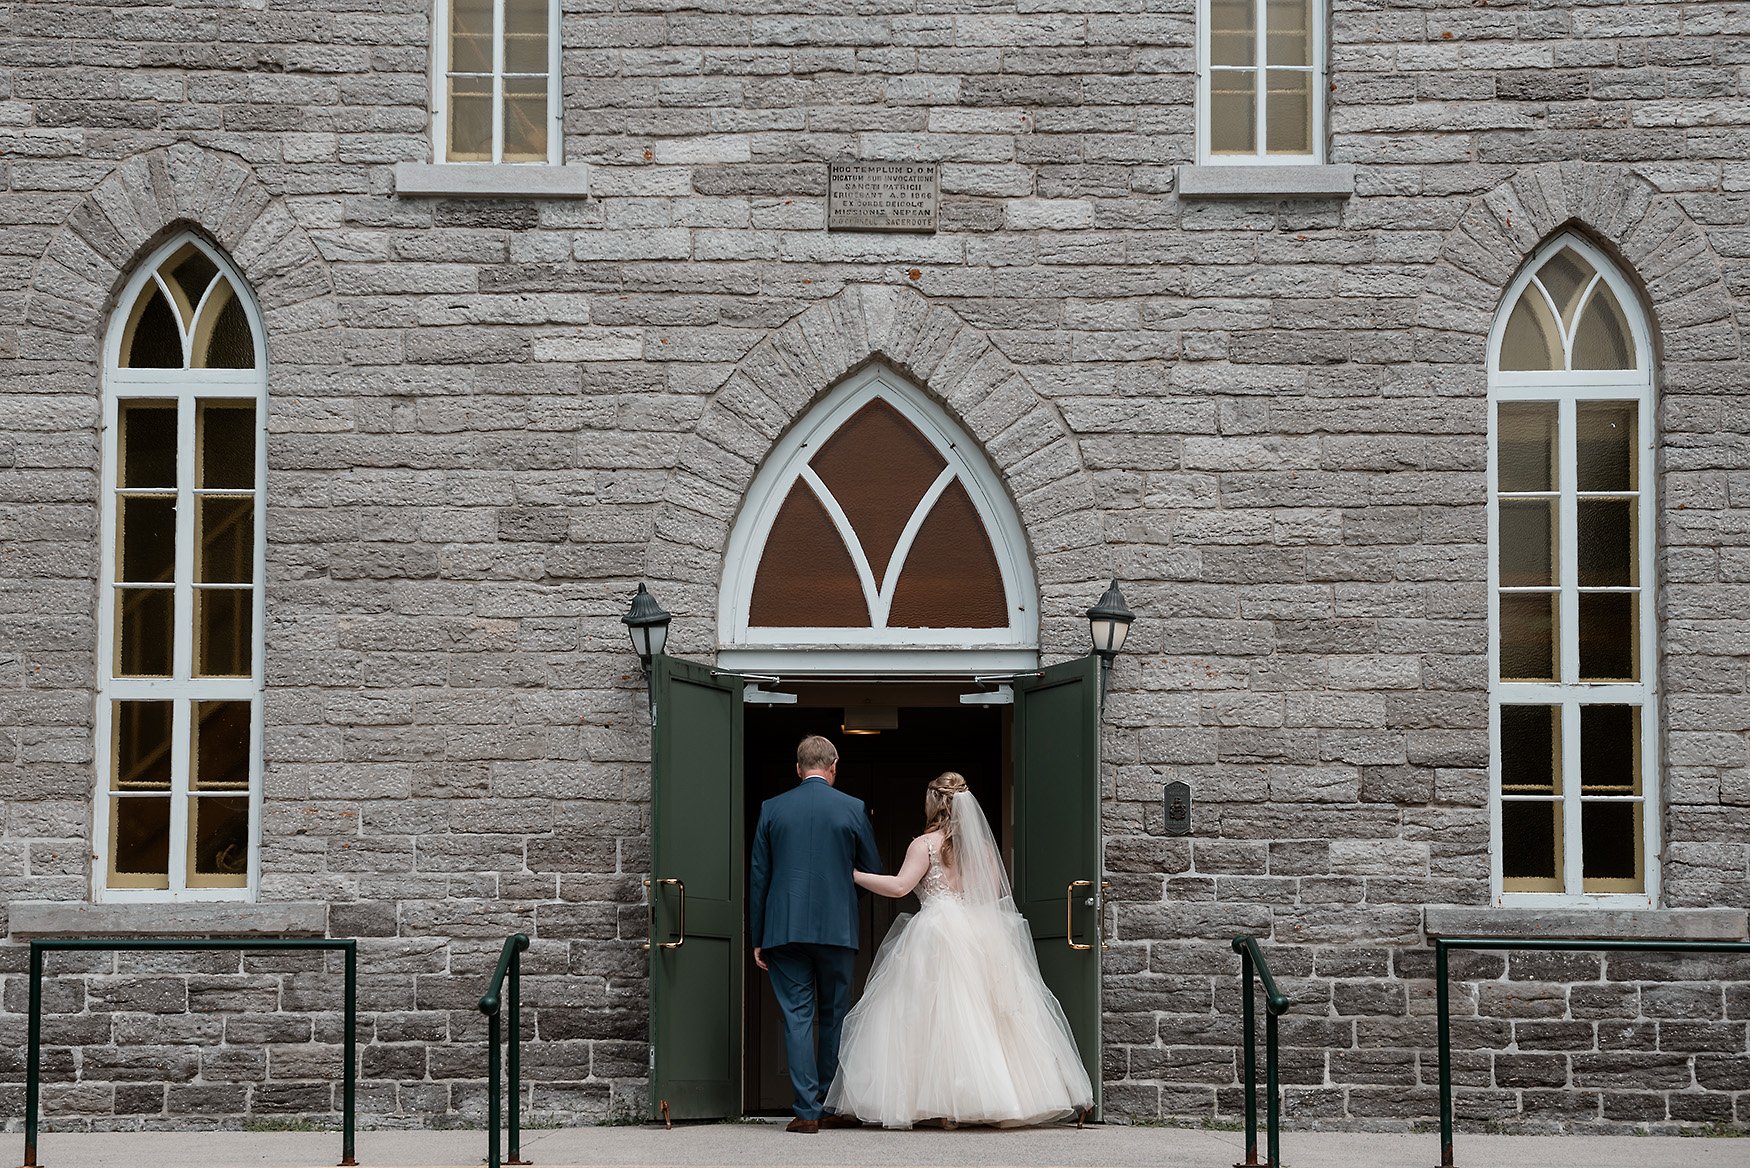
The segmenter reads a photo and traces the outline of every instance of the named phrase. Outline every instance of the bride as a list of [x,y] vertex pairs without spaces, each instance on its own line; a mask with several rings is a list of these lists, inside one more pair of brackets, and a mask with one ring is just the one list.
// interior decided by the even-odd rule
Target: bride
[[827,1111],[892,1128],[908,1128],[920,1120],[1021,1127],[1065,1118],[1092,1107],[1092,1090],[1062,1009],[1040,976],[1028,926],[1016,909],[991,829],[962,776],[948,771],[929,783],[925,796],[926,832],[913,840],[897,876],[854,873],[858,886],[895,899],[917,889],[922,911],[898,918],[876,955],[863,995],[844,1022],[839,1068],[825,1103]]

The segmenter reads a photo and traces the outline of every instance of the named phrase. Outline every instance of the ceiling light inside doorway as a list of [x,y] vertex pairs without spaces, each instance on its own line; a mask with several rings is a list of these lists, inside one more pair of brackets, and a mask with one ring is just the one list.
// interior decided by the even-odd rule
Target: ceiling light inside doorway
[[880,706],[845,707],[841,727],[842,733],[863,735],[876,734],[884,730],[895,730],[898,725],[898,711],[896,707]]

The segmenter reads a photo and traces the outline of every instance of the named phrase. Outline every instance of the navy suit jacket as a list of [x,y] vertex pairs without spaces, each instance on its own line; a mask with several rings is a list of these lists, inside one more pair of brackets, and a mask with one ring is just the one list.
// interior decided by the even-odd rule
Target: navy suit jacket
[[857,949],[860,921],[852,868],[875,873],[883,872],[874,834],[862,801],[833,788],[823,777],[811,775],[789,791],[764,802],[754,836],[749,897],[751,936],[754,947],[773,948],[787,944],[809,943]]

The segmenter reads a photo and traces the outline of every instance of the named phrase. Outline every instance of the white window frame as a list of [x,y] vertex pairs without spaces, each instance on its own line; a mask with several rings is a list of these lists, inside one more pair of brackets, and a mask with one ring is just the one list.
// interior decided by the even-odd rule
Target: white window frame
[[505,29],[504,24],[504,0],[493,0],[493,114],[492,158],[477,160],[450,160],[448,154],[450,134],[448,91],[452,0],[434,0],[434,21],[431,64],[433,121],[432,126],[433,164],[449,166],[543,166],[563,163],[562,125],[563,121],[559,0],[548,0],[547,160],[504,161],[503,156],[504,134]]
[[[100,575],[95,726],[95,788],[92,851],[92,891],[97,903],[227,901],[253,901],[258,894],[261,840],[265,610],[267,348],[259,310],[249,286],[223,253],[193,234],[180,234],[142,260],[124,288],[109,325],[104,351],[100,532]],[[252,676],[245,678],[193,678],[195,512],[193,482],[197,401],[216,398],[250,400],[256,403],[255,520]],[[178,407],[177,547],[173,595],[174,652],[170,678],[115,677],[116,497],[120,402],[131,399],[174,400]],[[167,258],[191,242],[214,263],[246,314],[255,348],[254,370],[121,368],[121,346],[132,307]],[[247,701],[252,705],[249,775],[249,864],[244,888],[187,888],[190,718],[195,701]],[[172,702],[169,889],[109,888],[113,702],[119,700],[167,700]]]
[[[955,673],[1025,669],[1037,666],[1038,596],[1023,527],[999,479],[977,448],[940,407],[886,366],[872,365],[847,379],[816,406],[776,444],[753,483],[727,547],[723,580],[719,595],[720,663],[730,667],[801,672],[879,672],[902,667],[908,672]],[[917,427],[948,465],[914,512],[888,564],[884,579],[877,582],[845,515],[807,464],[823,443],[865,405],[880,398]],[[1002,629],[908,629],[883,627],[910,546],[936,498],[955,479],[965,487],[990,540],[1006,595],[1009,623]],[[857,569],[874,627],[752,627],[749,620],[754,585],[768,536],[790,489],[799,478],[809,483],[831,517]]]
[[[1197,157],[1198,165],[1227,166],[1290,166],[1323,165],[1326,155],[1327,61],[1328,57],[1326,0],[1311,0],[1311,66],[1267,66],[1267,0],[1254,0],[1256,34],[1253,72],[1258,76],[1255,147],[1252,153],[1217,153],[1212,150],[1211,119],[1211,25],[1210,0],[1198,0],[1197,25],[1197,83],[1196,108]],[[1265,73],[1267,69],[1305,69],[1311,73],[1311,152],[1304,154],[1278,154],[1265,151],[1268,130]],[[1224,69],[1242,68],[1235,66],[1219,66]]]
[[[1498,906],[1627,909],[1656,907],[1660,897],[1662,783],[1660,770],[1655,523],[1657,519],[1653,353],[1648,323],[1640,297],[1613,262],[1581,236],[1565,231],[1540,247],[1509,286],[1494,321],[1488,344],[1489,398],[1487,430],[1488,642],[1490,757],[1491,901]],[[1558,414],[1559,585],[1561,624],[1558,635],[1562,679],[1578,678],[1577,500],[1572,478],[1577,463],[1575,421],[1578,402],[1638,402],[1637,538],[1640,675],[1639,682],[1500,681],[1499,559],[1497,413],[1499,404],[1518,402],[1556,403]],[[1590,263],[1614,296],[1628,324],[1636,356],[1634,370],[1549,372],[1501,371],[1501,349],[1510,315],[1545,260],[1567,247]],[[1636,893],[1586,893],[1582,877],[1579,707],[1589,704],[1627,704],[1640,706],[1643,891]],[[1561,709],[1563,892],[1509,892],[1504,889],[1502,842],[1501,706],[1510,704],[1557,706]]]

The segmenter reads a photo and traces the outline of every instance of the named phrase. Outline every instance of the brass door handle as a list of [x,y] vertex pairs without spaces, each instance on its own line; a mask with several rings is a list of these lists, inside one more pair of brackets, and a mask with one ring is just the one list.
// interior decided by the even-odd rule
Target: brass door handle
[[1077,951],[1089,951],[1095,947],[1090,944],[1079,944],[1074,940],[1073,911],[1076,889],[1080,887],[1093,888],[1096,882],[1089,880],[1075,880],[1068,883],[1066,894],[1066,941],[1070,949]]
[[[653,890],[650,899],[648,915],[649,924],[647,930],[653,939],[655,924],[656,893],[654,889],[666,885],[675,886],[679,893],[679,898],[676,939],[669,942],[655,943],[654,948],[669,950],[678,949],[685,943],[686,892],[684,882],[676,877],[653,880],[645,880],[645,887]],[[650,939],[642,945],[646,951],[654,946]]]

